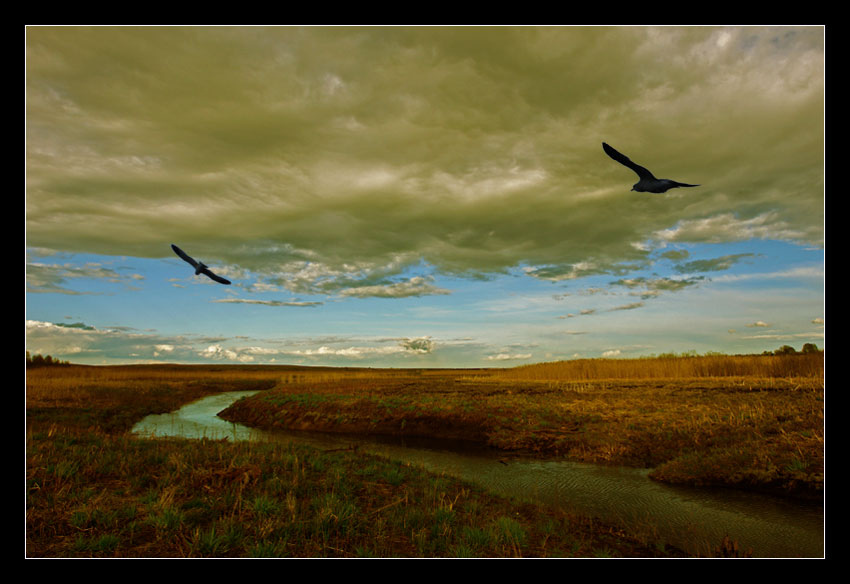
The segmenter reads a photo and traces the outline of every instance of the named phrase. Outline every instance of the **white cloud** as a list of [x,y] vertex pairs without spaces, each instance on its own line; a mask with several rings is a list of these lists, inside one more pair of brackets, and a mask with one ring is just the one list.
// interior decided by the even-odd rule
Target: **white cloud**
[[724,274],[712,276],[712,282],[730,282],[760,280],[793,279],[822,281],[825,276],[824,267],[820,265],[818,266],[800,266],[788,269],[771,272],[758,272],[743,274]]
[[354,358],[358,359],[370,356],[381,356],[411,354],[424,354],[431,353],[436,347],[436,342],[427,337],[417,338],[400,339],[394,345],[384,346],[351,346],[340,348],[335,348],[325,345],[312,349],[280,350],[282,354],[311,357],[322,356],[332,356]]
[[661,242],[692,242],[715,243],[741,241],[752,239],[770,239],[796,241],[812,241],[812,237],[816,237],[816,226],[804,229],[794,228],[788,220],[782,219],[777,212],[770,211],[748,219],[742,219],[733,213],[722,213],[705,218],[681,220],[673,227],[655,232],[654,237]]
[[742,336],[743,339],[756,340],[792,341],[802,339],[824,339],[825,335],[822,333],[776,333],[772,334]]
[[[112,359],[125,360],[127,355],[133,355],[136,361],[143,362],[165,359],[177,362],[194,362],[225,361],[237,363],[266,362],[270,360],[293,358],[306,358],[321,364],[326,359],[400,358],[402,365],[407,358],[434,354],[438,347],[438,341],[428,336],[372,339],[364,339],[358,344],[353,344],[350,339],[329,337],[296,341],[194,336],[181,336],[169,337],[152,333],[111,329],[101,330],[81,323],[71,326],[28,319],[26,323],[27,349],[32,353],[50,354],[61,359],[72,355],[82,358],[82,362],[109,363]],[[459,341],[448,342],[447,347],[457,346]]]
[[62,264],[48,264],[40,262],[27,262],[26,267],[26,286],[28,292],[43,293],[59,293],[72,295],[89,294],[93,292],[83,292],[66,287],[73,281],[88,280],[103,281],[111,283],[122,283],[127,287],[131,287],[132,282],[144,280],[144,276],[137,273],[126,273],[95,263],[88,263],[82,266],[76,266],[68,263]]
[[561,281],[578,279],[586,276],[608,272],[607,268],[602,268],[591,262],[578,262],[570,265],[563,265],[536,267],[527,267],[523,270],[531,276],[542,279],[556,282]]
[[204,358],[216,360],[223,360],[243,362],[250,362],[254,360],[252,355],[241,354],[233,350],[224,348],[220,345],[216,345],[210,345],[199,353]]
[[405,349],[417,353],[430,353],[435,349],[436,343],[428,337],[421,337],[423,338],[405,339],[400,342],[400,345]]
[[623,305],[616,306],[609,309],[609,311],[614,311],[631,310],[643,307],[646,304],[643,302],[633,302],[635,303],[630,303]]
[[246,304],[251,304],[278,307],[311,307],[323,305],[323,302],[317,301],[288,301],[266,300],[235,298],[227,298],[225,299],[215,299],[210,302],[217,303]]
[[361,298],[370,297],[399,298],[415,296],[436,295],[446,295],[451,293],[449,290],[432,285],[433,277],[427,277],[415,276],[406,281],[402,281],[391,284],[381,285],[359,286],[347,288],[340,291],[339,295],[343,297],[354,297]]
[[485,356],[488,361],[504,361],[523,360],[530,359],[533,355],[530,353],[517,353],[513,354],[507,353],[497,353],[499,354]]

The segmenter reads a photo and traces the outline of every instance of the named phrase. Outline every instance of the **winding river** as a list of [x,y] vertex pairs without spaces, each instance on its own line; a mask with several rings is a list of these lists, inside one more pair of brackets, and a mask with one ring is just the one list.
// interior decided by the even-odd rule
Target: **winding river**
[[152,437],[175,436],[193,438],[292,441],[324,449],[345,448],[356,444],[359,450],[419,465],[433,472],[442,472],[480,485],[496,493],[533,499],[539,502],[622,522],[636,529],[645,530],[692,553],[706,554],[726,536],[738,542],[742,549],[752,548],[754,557],[790,557],[819,558],[824,556],[824,521],[823,506],[752,493],[722,489],[700,489],[667,485],[648,479],[648,470],[536,459],[506,458],[504,454],[483,447],[430,440],[409,440],[299,432],[269,432],[254,429],[222,420],[216,415],[235,401],[256,391],[219,393],[186,405],[174,413],[148,416],[132,428],[135,434]]

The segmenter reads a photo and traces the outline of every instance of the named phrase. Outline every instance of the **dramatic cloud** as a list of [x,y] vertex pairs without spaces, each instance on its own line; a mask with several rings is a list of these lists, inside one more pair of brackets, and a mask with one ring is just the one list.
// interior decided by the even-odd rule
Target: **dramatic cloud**
[[[823,235],[823,36],[821,28],[615,27],[94,27],[30,27],[26,36],[27,243],[53,250],[158,258],[170,253],[162,242],[179,241],[209,260],[276,279],[294,293],[397,296],[446,293],[424,282],[385,280],[423,262],[441,273],[480,276],[523,266],[534,277],[558,282],[600,273],[621,275],[645,261],[653,245],[772,237],[821,244]],[[601,152],[603,139],[660,173],[704,185],[687,193],[651,197],[628,192],[632,175]],[[62,275],[41,270],[36,288],[60,290]]]
[[[25,44],[25,195],[27,348],[87,363],[148,361],[395,366],[511,366],[530,358],[551,359],[618,351],[621,357],[687,348],[744,351],[770,344],[726,332],[758,319],[773,323],[766,334],[802,335],[823,312],[825,35],[823,26],[783,27],[449,27],[27,26]],[[660,175],[702,185],[658,195],[629,192],[636,175],[604,154],[603,140]],[[197,275],[170,250],[174,242],[234,283],[225,287]],[[564,319],[575,317],[588,334],[563,333]]]

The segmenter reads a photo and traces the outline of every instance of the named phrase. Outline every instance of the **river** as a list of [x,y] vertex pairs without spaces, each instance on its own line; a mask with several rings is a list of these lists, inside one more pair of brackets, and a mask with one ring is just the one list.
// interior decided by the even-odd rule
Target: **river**
[[257,392],[243,391],[216,394],[186,405],[176,412],[146,417],[133,428],[134,433],[148,437],[227,438],[234,440],[268,440],[305,443],[322,449],[345,448],[356,444],[359,450],[422,466],[431,472],[441,472],[478,484],[498,494],[532,499],[542,503],[621,522],[635,529],[647,530],[661,539],[693,553],[705,555],[726,536],[739,543],[742,549],[752,548],[754,557],[788,557],[821,558],[824,554],[824,508],[820,505],[736,490],[693,488],[667,485],[648,479],[648,470],[570,462],[508,457],[504,454],[480,446],[433,440],[408,440],[304,432],[267,432],[224,421],[216,415],[238,399]]

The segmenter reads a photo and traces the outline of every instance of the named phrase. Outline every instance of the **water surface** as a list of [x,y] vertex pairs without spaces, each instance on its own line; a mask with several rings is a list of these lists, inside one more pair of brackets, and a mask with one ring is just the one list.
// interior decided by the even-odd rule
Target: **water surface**
[[648,470],[570,462],[515,458],[505,458],[505,454],[476,445],[426,439],[398,439],[304,432],[262,431],[223,420],[216,415],[238,399],[257,392],[241,391],[212,395],[187,405],[173,413],[148,416],[133,427],[133,432],[152,437],[177,436],[181,437],[241,440],[269,440],[307,444],[324,450],[357,446],[359,450],[422,466],[433,472],[442,472],[480,485],[499,494],[529,499],[570,510],[623,522],[634,529],[657,534],[659,538],[694,553],[706,555],[727,535],[743,548],[752,548],[754,557],[824,557],[823,506],[764,495],[726,489],[700,489],[667,485],[648,479]]

